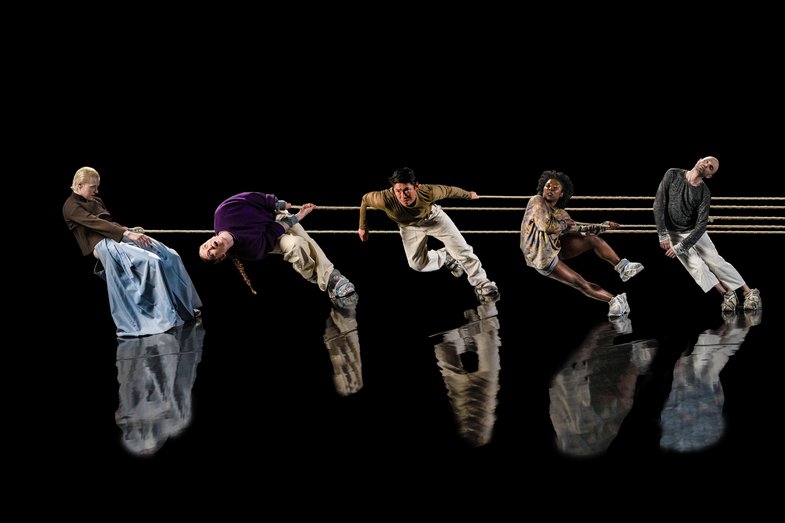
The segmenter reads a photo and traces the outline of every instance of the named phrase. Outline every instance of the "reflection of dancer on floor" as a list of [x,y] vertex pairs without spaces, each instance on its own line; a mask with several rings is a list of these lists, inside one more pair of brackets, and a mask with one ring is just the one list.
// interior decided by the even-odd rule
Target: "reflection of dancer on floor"
[[756,310],[763,307],[758,289],[751,289],[736,269],[720,255],[706,231],[709,217],[711,195],[705,180],[711,179],[720,166],[717,158],[709,156],[698,160],[691,170],[672,168],[666,172],[657,190],[653,208],[660,245],[667,257],[678,259],[705,293],[714,288],[724,297],[721,306],[723,312],[734,311],[738,305],[737,289],[741,289],[744,295],[744,310]]
[[303,278],[315,284],[332,298],[340,298],[356,292],[353,284],[337,270],[316,242],[308,234],[299,222],[315,209],[316,205],[309,203],[303,205],[296,215],[289,214],[287,210],[293,206],[288,202],[277,199],[275,195],[256,192],[245,192],[234,195],[222,202],[215,211],[214,222],[215,235],[202,244],[199,249],[200,258],[209,263],[218,263],[228,258],[232,259],[252,292],[256,293],[241,262],[262,260],[270,253],[282,255]]
[[333,299],[330,314],[327,320],[324,336],[325,345],[328,350],[333,370],[333,380],[337,393],[341,396],[348,396],[357,392],[363,387],[362,365],[356,313],[358,294],[354,293],[346,297]]
[[625,282],[643,270],[643,265],[620,258],[607,242],[598,235],[606,229],[616,229],[621,226],[616,222],[582,225],[571,219],[565,208],[573,193],[573,184],[568,176],[558,171],[544,171],[538,181],[537,194],[529,200],[521,225],[520,246],[527,264],[541,274],[571,286],[588,297],[609,303],[609,316],[613,317],[628,313],[630,309],[625,292],[615,296],[596,284],[586,280],[562,261],[579,255],[591,249],[598,256],[611,264]]
[[639,340],[631,343],[615,344],[618,334],[632,334],[632,327],[629,318],[602,322],[590,331],[583,342],[567,360],[562,368],[552,379],[549,387],[550,405],[550,416],[556,435],[557,448],[564,454],[577,457],[595,456],[605,452],[618,434],[623,422],[633,407],[638,377],[647,373],[657,350],[657,340]]
[[119,387],[119,403],[115,416],[116,422],[122,433],[122,442],[125,448],[136,455],[149,456],[157,452],[169,438],[179,435],[190,425],[192,418],[192,389],[196,379],[196,369],[201,360],[205,332],[200,319],[160,334],[134,338],[118,338],[117,358],[116,362]]
[[[496,418],[497,399],[500,386],[499,378],[500,370],[500,353],[501,339],[499,335],[500,327],[496,302],[489,299],[475,309],[465,311],[464,315],[468,321],[464,326],[440,334],[441,339],[434,347],[435,355],[448,392],[448,396],[458,427],[459,434],[469,444],[474,447],[485,445],[491,441]],[[470,354],[476,356],[476,366],[468,362]]]
[[666,403],[661,414],[661,448],[683,452],[699,451],[718,443],[725,431],[725,419],[723,414],[724,396],[720,375],[728,361],[739,349],[751,327],[758,325],[761,321],[761,310],[745,311],[742,316],[734,312],[723,314],[724,324],[718,329],[708,329],[700,334],[694,346],[687,350],[675,364],[671,389]]
[[[499,292],[495,283],[489,280],[479,259],[452,220],[436,202],[447,198],[478,199],[478,194],[454,186],[423,184],[418,182],[412,169],[404,167],[395,171],[388,180],[391,187],[385,190],[366,193],[361,200],[358,235],[363,242],[369,239],[366,215],[366,209],[370,207],[384,211],[398,227],[410,268],[420,272],[430,272],[445,267],[457,278],[465,272],[479,299],[498,297]],[[428,250],[428,237],[433,237],[444,244],[443,248],[436,250]]]

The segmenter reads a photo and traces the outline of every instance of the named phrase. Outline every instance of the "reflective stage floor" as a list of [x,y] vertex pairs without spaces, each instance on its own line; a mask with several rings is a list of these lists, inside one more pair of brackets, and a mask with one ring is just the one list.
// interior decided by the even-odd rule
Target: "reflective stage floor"
[[[631,259],[645,263],[645,271],[623,284],[611,267],[589,253],[569,263],[579,272],[613,292],[628,292],[630,316],[609,322],[605,306],[524,266],[515,241],[501,242],[488,236],[468,237],[501,292],[501,300],[479,304],[464,277],[458,281],[447,272],[417,273],[408,268],[397,236],[384,236],[362,245],[354,236],[317,237],[337,266],[357,285],[357,299],[336,306],[278,257],[267,258],[249,271],[260,295],[252,296],[233,267],[201,265],[195,254],[199,239],[174,235],[163,240],[181,253],[205,304],[201,319],[162,336],[116,339],[101,281],[86,272],[74,276],[87,282],[80,294],[86,298],[73,309],[84,321],[71,322],[78,348],[58,351],[53,355],[53,397],[58,459],[103,466],[132,475],[166,471],[187,476],[237,468],[279,478],[306,476],[317,481],[353,482],[402,472],[416,479],[429,473],[504,472],[548,477],[566,472],[593,472],[634,466],[640,470],[719,470],[734,466],[764,466],[779,454],[778,443],[765,436],[775,422],[779,404],[781,288],[741,263],[736,265],[763,294],[763,311],[721,314],[718,293],[703,294],[677,262],[664,258],[651,237],[611,236],[609,242]],[[718,242],[730,260],[747,238],[723,237]]]

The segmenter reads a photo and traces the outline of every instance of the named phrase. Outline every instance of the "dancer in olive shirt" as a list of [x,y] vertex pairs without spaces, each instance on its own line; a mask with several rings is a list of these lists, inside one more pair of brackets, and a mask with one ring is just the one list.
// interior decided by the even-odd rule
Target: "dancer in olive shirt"
[[[458,278],[465,272],[479,299],[498,298],[499,292],[495,283],[488,278],[479,259],[452,220],[436,202],[447,198],[478,199],[478,194],[454,186],[423,184],[418,182],[412,169],[405,167],[396,170],[388,180],[391,187],[385,190],[366,193],[362,198],[358,233],[361,241],[367,241],[369,237],[366,214],[367,207],[371,207],[384,211],[398,226],[410,268],[420,272],[430,272],[446,267]],[[428,250],[428,237],[436,238],[444,244],[444,248]]]

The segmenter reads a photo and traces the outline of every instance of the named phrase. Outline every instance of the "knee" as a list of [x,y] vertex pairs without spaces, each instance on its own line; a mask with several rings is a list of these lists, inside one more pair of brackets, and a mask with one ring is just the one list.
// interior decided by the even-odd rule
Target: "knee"
[[423,261],[418,259],[417,260],[413,259],[410,259],[408,263],[410,268],[416,271],[421,272],[424,267],[427,263]]
[[595,249],[607,245],[607,243],[604,239],[597,235],[588,235],[585,239],[591,247]]
[[295,236],[291,236],[285,243],[281,241],[281,249],[286,253],[291,253],[307,251],[308,249],[308,244],[303,238]]

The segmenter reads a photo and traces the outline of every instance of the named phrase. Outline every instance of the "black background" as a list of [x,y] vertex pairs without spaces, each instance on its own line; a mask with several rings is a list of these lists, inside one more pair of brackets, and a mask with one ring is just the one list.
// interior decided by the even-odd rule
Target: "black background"
[[[322,336],[330,302],[276,257],[250,269],[260,295],[251,296],[231,266],[207,267],[197,259],[200,234],[155,234],[181,254],[202,298],[206,341],[193,392],[193,426],[150,458],[140,459],[123,451],[113,413],[117,407],[116,342],[104,284],[91,274],[92,259],[82,258],[59,213],[75,170],[87,164],[102,173],[100,193],[117,222],[149,229],[211,229],[213,209],[227,196],[249,189],[273,193],[296,204],[357,205],[364,192],[386,188],[386,178],[398,166],[414,167],[422,182],[455,185],[486,195],[530,195],[543,169],[560,169],[572,177],[577,195],[652,195],[668,167],[690,168],[702,155],[718,156],[721,170],[709,183],[714,196],[781,196],[781,82],[767,65],[775,38],[764,35],[742,47],[727,40],[701,40],[697,26],[657,36],[670,43],[683,31],[700,41],[694,48],[633,45],[627,32],[600,31],[591,39],[572,42],[564,53],[551,50],[561,31],[518,38],[530,22],[478,42],[457,29],[452,39],[415,46],[411,36],[428,34],[432,26],[394,30],[384,48],[358,51],[369,38],[351,38],[339,32],[294,54],[291,41],[241,29],[220,40],[184,38],[156,50],[119,46],[110,61],[97,56],[100,38],[69,56],[54,49],[52,83],[30,108],[31,117],[18,135],[37,145],[35,170],[47,182],[44,216],[53,229],[55,268],[49,267],[53,319],[42,320],[42,333],[58,332],[46,359],[47,428],[41,463],[64,463],[112,479],[156,476],[253,488],[240,474],[273,481],[272,493],[308,492],[406,477],[400,498],[449,482],[496,484],[503,473],[536,481],[541,489],[611,471],[618,487],[628,478],[690,470],[705,478],[727,467],[770,467],[780,452],[767,434],[776,419],[778,367],[772,363],[781,344],[777,335],[782,287],[775,250],[782,247],[781,236],[716,235],[719,250],[764,297],[763,323],[748,334],[749,342],[729,362],[722,376],[730,431],[719,447],[691,455],[664,454],[658,449],[657,414],[667,394],[668,367],[694,335],[721,324],[718,294],[703,294],[677,262],[665,259],[653,235],[613,235],[608,240],[622,256],[645,263],[646,271],[626,284],[589,253],[572,266],[613,292],[628,291],[635,335],[662,342],[661,381],[649,388],[607,455],[593,460],[571,460],[556,453],[548,417],[548,382],[587,331],[605,318],[607,306],[536,274],[523,263],[516,235],[466,235],[500,289],[501,386],[493,441],[471,450],[457,436],[429,336],[461,325],[464,310],[477,306],[469,285],[442,272],[426,274],[409,270],[397,235],[373,234],[366,245],[351,234],[315,236],[335,265],[354,282],[360,295],[358,314],[365,388],[352,398],[337,397]],[[450,212],[460,229],[518,229],[522,211],[492,213]],[[357,213],[317,210],[302,223],[306,229],[356,229]],[[524,206],[526,201],[482,200],[444,204]],[[597,217],[649,223],[649,213]],[[371,229],[392,229],[385,217],[372,215]]]

